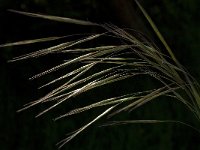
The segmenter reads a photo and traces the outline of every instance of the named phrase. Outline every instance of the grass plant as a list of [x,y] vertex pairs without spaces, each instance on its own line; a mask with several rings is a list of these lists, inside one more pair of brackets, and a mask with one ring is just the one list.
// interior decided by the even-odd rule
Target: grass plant
[[[143,35],[135,31],[127,29],[123,29],[111,24],[99,24],[75,19],[24,12],[13,10],[8,10],[10,11],[24,15],[33,17],[37,17],[50,20],[88,26],[95,26],[104,30],[104,32],[88,35],[75,40],[63,42],[59,44],[27,54],[13,58],[8,62],[13,62],[27,59],[40,57],[44,55],[62,53],[60,54],[76,53],[76,57],[66,61],[56,66],[38,74],[30,78],[32,80],[54,72],[63,68],[77,64],[78,67],[74,69],[62,76],[52,81],[41,86],[40,89],[51,85],[61,80],[65,80],[64,84],[56,88],[44,96],[27,104],[21,109],[18,112],[40,104],[50,102],[52,105],[38,114],[36,118],[44,114],[67,101],[81,94],[96,88],[126,79],[133,78],[136,76],[147,76],[151,79],[159,82],[160,87],[146,91],[128,93],[124,95],[103,99],[80,108],[76,108],[55,118],[56,120],[92,109],[99,107],[105,108],[105,110],[90,122],[77,130],[68,135],[68,136],[57,144],[61,147],[103,116],[107,115],[112,116],[124,111],[129,112],[161,96],[167,96],[182,102],[196,117],[199,122],[200,116],[200,104],[199,85],[189,72],[179,63],[171,49],[148,14],[138,1],[135,1],[154,31],[158,38],[164,46],[165,48],[161,50],[150,40]],[[191,127],[198,131],[199,130],[181,121],[167,120],[124,120],[126,121],[112,122],[104,125],[111,125],[131,123],[160,123],[167,122],[180,123]],[[62,37],[51,37],[39,39],[21,41],[0,45],[2,47],[22,45],[40,42],[49,42],[53,40],[58,40],[66,36]],[[89,47],[82,47],[81,44],[85,44],[94,40],[98,40],[100,38],[110,39],[110,43]],[[102,66],[100,71],[97,69],[95,73],[90,71],[98,66]]]

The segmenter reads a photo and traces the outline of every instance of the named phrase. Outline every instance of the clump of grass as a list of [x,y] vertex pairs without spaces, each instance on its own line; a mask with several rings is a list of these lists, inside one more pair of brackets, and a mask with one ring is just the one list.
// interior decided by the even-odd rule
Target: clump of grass
[[[66,81],[64,84],[53,90],[41,98],[25,105],[20,111],[30,108],[41,103],[52,102],[53,104],[43,111],[39,113],[36,117],[40,116],[73,97],[75,97],[79,95],[95,88],[137,76],[148,76],[151,78],[155,79],[161,83],[159,88],[145,91],[129,93],[119,96],[101,100],[86,106],[72,110],[55,118],[56,120],[92,109],[99,107],[106,106],[105,111],[100,114],[90,122],[84,126],[73,132],[69,136],[58,143],[60,148],[96,121],[107,114],[111,116],[115,115],[123,111],[131,111],[161,96],[169,96],[178,100],[185,104],[198,120],[200,119],[200,104],[199,85],[197,82],[177,60],[167,43],[152,20],[141,5],[136,1],[138,6],[152,27],[158,37],[165,47],[165,48],[169,55],[163,55],[164,50],[160,50],[156,45],[142,35],[138,36],[130,33],[130,30],[122,29],[116,26],[109,24],[98,24],[86,21],[79,20],[46,15],[37,14],[11,10],[10,11],[24,15],[57,21],[82,25],[96,26],[104,29],[105,32],[93,34],[84,37],[73,41],[68,41],[27,54],[13,58],[10,62],[39,57],[54,53],[77,53],[76,57],[52,68],[36,75],[29,79],[34,79],[56,71],[65,67],[76,64],[79,64],[77,68],[54,80],[41,86],[40,88],[48,86],[62,80]],[[111,41],[117,41],[118,44],[115,42],[105,45],[81,48],[81,44],[94,40],[98,40],[100,37],[113,39]],[[0,47],[13,46],[38,42],[45,42],[53,40],[58,40],[64,37],[49,37],[47,38],[22,41],[0,45]],[[131,121],[111,122],[105,125],[132,123],[151,123],[174,122],[184,124],[193,127],[180,121],[166,120],[133,120]],[[96,67],[98,65],[104,66],[102,70],[99,70],[94,73],[90,73],[90,70]]]

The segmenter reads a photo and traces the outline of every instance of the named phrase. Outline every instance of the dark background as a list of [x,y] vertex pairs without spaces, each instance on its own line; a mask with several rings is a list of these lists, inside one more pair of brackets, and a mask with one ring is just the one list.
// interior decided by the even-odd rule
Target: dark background
[[[20,113],[15,112],[26,103],[42,96],[51,89],[41,90],[37,90],[38,86],[45,82],[55,78],[56,74],[50,75],[44,78],[33,81],[28,81],[29,77],[46,69],[60,62],[60,56],[48,57],[26,61],[21,61],[13,63],[7,63],[8,60],[16,56],[39,49],[46,46],[52,45],[53,43],[46,44],[37,44],[29,46],[23,46],[4,48],[0,48],[0,150],[8,150],[12,149],[21,150],[47,149],[46,150],[56,149],[55,144],[64,137],[66,133],[74,130],[83,125],[100,113],[103,109],[94,110],[79,115],[66,118],[56,122],[52,121],[54,117],[58,116],[60,112],[66,112],[73,108],[73,105],[84,99],[89,100],[102,99],[106,94],[109,96],[125,88],[130,89],[136,85],[127,81],[115,88],[106,87],[97,92],[93,91],[76,99],[74,103],[65,104],[57,109],[52,111],[37,119],[33,117],[47,106],[40,105]],[[104,0],[87,0],[83,1],[77,0],[61,0],[57,1],[43,0],[24,0],[18,1],[4,0],[0,0],[0,44],[27,39],[38,38],[52,36],[59,36],[77,33],[94,32],[96,29],[38,19],[23,16],[6,11],[8,9],[13,9],[69,17],[102,23],[106,22],[115,24],[121,27],[126,27],[138,30],[150,36],[156,43],[162,47],[156,38],[148,24],[136,6],[133,0],[112,0],[108,1]],[[185,150],[189,149],[194,150],[200,149],[200,135],[195,131],[185,126],[178,124],[156,124],[152,125],[146,124],[128,125],[99,128],[96,126],[107,120],[104,118],[95,125],[91,127],[62,148],[65,149],[102,150],[100,149],[127,150],[133,149],[140,150],[146,149],[151,150]],[[200,25],[199,18],[200,0],[168,0],[156,1],[150,0],[141,2],[144,7],[153,19],[166,39],[168,43],[172,48],[179,61],[185,66],[198,81],[200,80],[200,51]],[[180,103],[161,98],[146,105],[129,114],[124,113],[113,119],[168,119],[184,121],[193,125],[199,127],[199,123],[189,111]],[[137,88],[142,89],[151,86],[151,82],[137,83]]]

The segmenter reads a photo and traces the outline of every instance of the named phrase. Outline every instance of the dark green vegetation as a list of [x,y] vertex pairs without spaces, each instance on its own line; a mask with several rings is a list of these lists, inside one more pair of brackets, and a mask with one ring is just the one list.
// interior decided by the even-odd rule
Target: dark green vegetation
[[[59,138],[62,138],[64,133],[67,133],[77,128],[86,123],[93,118],[97,112],[92,111],[74,117],[70,117],[53,123],[51,119],[57,116],[58,113],[72,109],[73,106],[67,105],[49,113],[38,119],[33,119],[35,114],[44,109],[44,105],[36,108],[28,110],[24,113],[16,114],[15,111],[20,108],[23,104],[27,103],[27,99],[34,100],[45,94],[48,90],[36,91],[36,87],[42,85],[43,79],[31,82],[25,80],[34,74],[42,71],[59,62],[60,56],[53,60],[45,57],[37,60],[26,61],[22,63],[6,64],[6,60],[10,59],[21,54],[27,53],[27,48],[33,51],[36,47],[34,47],[7,48],[1,50],[1,70],[2,82],[1,99],[2,121],[1,142],[2,149],[18,148],[19,149],[52,149]],[[169,123],[167,124],[158,124],[152,125],[146,124],[129,125],[114,127],[109,127],[97,129],[91,128],[87,133],[83,133],[63,148],[80,149],[102,149],[106,147],[110,149],[199,149],[199,135],[193,130],[182,125]],[[175,54],[183,65],[198,79],[199,75],[198,59],[199,39],[200,32],[198,28],[199,24],[197,21],[199,17],[198,10],[198,1],[182,1],[175,3],[171,1],[164,1],[159,4],[143,4],[150,14],[173,49]],[[11,18],[19,17],[17,22],[11,19],[6,18],[4,22],[5,26],[0,29],[4,31],[2,43],[24,39],[43,37],[56,35],[60,35],[83,31],[82,28],[44,21],[25,17],[14,14],[6,13]],[[181,120],[197,126],[199,126],[192,114],[181,104],[176,101],[172,101],[162,98],[138,109],[129,114],[122,114],[114,119],[166,119]],[[107,18],[96,9],[94,7],[103,9],[103,12],[110,12],[106,8],[102,8],[102,4],[93,3],[79,4],[75,3],[70,6],[77,6],[79,11],[74,10],[74,12],[85,12],[81,14],[61,12],[63,4],[58,5],[56,13],[51,12],[50,1],[48,5],[50,8],[46,10],[45,4],[38,1],[39,5],[24,3],[23,7],[26,6],[25,10],[36,12],[36,9],[41,12],[76,18],[85,18],[85,16],[96,21],[100,16],[100,20],[108,20],[112,21],[110,16]],[[145,80],[145,85],[136,80],[132,85],[129,81],[119,84],[123,87],[109,87],[102,89],[104,94],[91,92],[84,96],[78,98],[77,102],[84,100],[92,100],[98,98],[103,99],[105,95],[112,95],[117,94],[119,90],[125,91],[135,89],[140,90],[155,85],[149,81],[148,83],[144,78],[137,80]],[[17,3],[14,7],[16,9],[20,8]],[[118,18],[113,20],[117,25]],[[38,48],[44,45],[36,45],[38,50]],[[50,81],[54,75],[48,77]],[[79,8],[86,8],[81,11]],[[88,7],[93,9],[87,9]],[[75,31],[72,31],[73,27]]]

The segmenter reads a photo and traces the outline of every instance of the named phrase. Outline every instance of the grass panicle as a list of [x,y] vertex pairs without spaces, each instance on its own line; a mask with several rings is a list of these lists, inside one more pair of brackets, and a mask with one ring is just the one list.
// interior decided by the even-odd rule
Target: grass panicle
[[[101,27],[105,30],[104,32],[91,35],[72,41],[67,41],[63,43],[20,56],[14,58],[9,61],[16,61],[40,57],[52,53],[76,53],[75,57],[30,78],[31,79],[35,79],[45,75],[69,66],[69,68],[75,64],[79,64],[78,67],[68,72],[64,75],[53,80],[38,88],[43,88],[51,85],[61,80],[65,81],[63,85],[61,85],[50,92],[43,97],[24,105],[24,107],[18,111],[24,110],[42,103],[52,102],[51,106],[39,113],[36,117],[40,116],[53,109],[64,102],[68,101],[77,96],[90,90],[119,81],[133,78],[136,76],[147,76],[150,78],[159,82],[161,86],[155,89],[139,92],[134,91],[123,95],[101,100],[79,108],[75,108],[65,114],[59,116],[54,120],[56,120],[92,109],[99,107],[105,107],[105,111],[87,124],[74,132],[58,144],[61,147],[103,116],[108,115],[110,117],[123,111],[127,111],[129,112],[161,96],[169,96],[182,102],[196,116],[198,121],[200,118],[200,106],[199,85],[196,81],[178,61],[172,51],[154,23],[145,10],[136,0],[136,3],[152,27],[158,37],[165,47],[165,50],[161,50],[153,43],[148,42],[145,37],[140,38],[133,34],[130,34],[129,30],[123,29],[110,24],[98,24],[87,21],[61,17],[10,10],[10,11],[28,16],[68,23]],[[21,45],[39,42],[45,42],[53,40],[58,40],[63,37],[50,37],[41,39],[28,40],[0,45],[2,47]],[[167,122],[180,123],[191,127],[190,125],[177,121],[172,121],[168,120],[164,121],[158,120],[135,120],[131,121],[112,122],[105,125],[133,123],[160,123]],[[82,48],[81,45],[89,41],[98,40],[99,37],[111,38],[110,44],[93,46],[93,47]],[[102,66],[100,71],[98,68],[95,72],[90,70],[97,68],[97,66]],[[169,54],[169,57],[162,53],[166,50]]]

